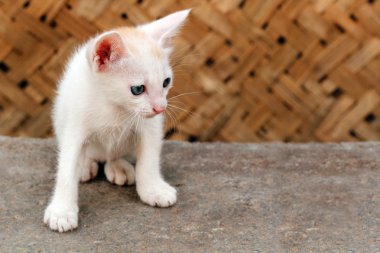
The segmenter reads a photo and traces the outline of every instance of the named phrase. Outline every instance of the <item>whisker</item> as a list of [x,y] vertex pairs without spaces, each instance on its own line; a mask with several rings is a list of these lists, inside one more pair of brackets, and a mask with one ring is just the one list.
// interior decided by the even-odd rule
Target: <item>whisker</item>
[[168,107],[174,108],[185,112],[190,114],[191,115],[199,117],[200,117],[202,116],[198,113],[193,112],[177,106],[171,105],[173,104],[168,104]]
[[[120,146],[120,142],[122,141],[123,137],[127,130],[131,128],[128,124],[127,126],[125,126],[121,133],[121,134],[118,139],[117,144],[117,146]],[[128,112],[123,112],[122,115],[124,118],[125,116],[124,121],[131,120],[129,119],[133,118],[133,114],[127,113]],[[123,123],[122,125],[124,125]],[[126,116],[128,117],[125,117]]]
[[168,108],[168,110],[166,110],[166,114],[164,115],[167,115],[169,117],[170,121],[169,126],[172,128],[177,126],[178,124],[178,120],[176,116],[175,115],[174,117],[172,113],[174,113],[169,110],[172,108]]
[[185,93],[182,93],[178,95],[171,97],[167,99],[169,101],[175,98],[176,98],[186,95],[190,95],[204,93],[202,92],[189,92]]
[[174,119],[175,126],[171,127],[174,128],[175,128],[177,133],[181,132],[182,126],[181,126],[179,118],[177,117],[178,113],[178,111],[177,111],[172,108],[170,108],[168,107],[167,111],[170,112],[171,115],[176,115],[174,116],[173,117],[173,121]]
[[140,124],[141,124],[142,118],[140,114],[137,114],[136,116],[135,131],[135,143],[138,143],[138,139],[141,131],[142,130]]
[[179,100],[172,100],[168,102],[172,103],[176,103],[182,105],[186,107],[188,105],[183,102]]

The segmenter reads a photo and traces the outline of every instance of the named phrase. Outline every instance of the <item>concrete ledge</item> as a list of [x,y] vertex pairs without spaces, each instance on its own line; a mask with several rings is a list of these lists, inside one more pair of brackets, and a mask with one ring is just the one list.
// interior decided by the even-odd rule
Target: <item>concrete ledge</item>
[[53,140],[28,139],[0,137],[0,252],[122,252],[318,252],[380,252],[380,143],[307,144],[196,144],[169,142],[165,144],[163,155],[163,169],[165,177],[179,190],[179,201],[174,207],[167,209],[152,208],[139,201],[134,187],[117,187],[101,179],[82,185],[80,191],[80,226],[76,231],[64,234],[51,232],[42,222],[43,213],[54,182],[55,148]]

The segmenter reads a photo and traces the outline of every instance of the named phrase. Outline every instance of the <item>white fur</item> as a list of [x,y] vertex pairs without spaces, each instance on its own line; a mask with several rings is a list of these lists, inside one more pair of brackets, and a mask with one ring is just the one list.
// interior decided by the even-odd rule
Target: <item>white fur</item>
[[[163,180],[160,171],[160,156],[163,133],[163,119],[162,114],[155,115],[152,110],[154,106],[166,107],[166,98],[169,88],[164,89],[161,84],[165,78],[172,77],[168,56],[169,49],[165,41],[170,39],[186,18],[189,10],[174,13],[155,22],[136,28],[145,34],[143,38],[122,35],[117,30],[105,33],[91,39],[77,50],[69,62],[59,86],[53,112],[53,121],[59,149],[56,182],[54,193],[44,215],[44,221],[51,229],[62,232],[74,229],[78,226],[78,181],[87,181],[95,177],[98,171],[97,161],[106,161],[105,173],[108,180],[119,185],[136,183],[137,191],[142,201],[153,206],[167,207],[176,203],[176,190]],[[99,57],[96,50],[100,42],[108,37],[117,44],[103,70],[99,66]],[[135,97],[129,89],[132,85],[146,84],[147,92]],[[135,155],[137,161],[135,172],[132,165],[122,158],[129,154]],[[163,57],[156,57],[151,54],[157,49],[163,52]]]

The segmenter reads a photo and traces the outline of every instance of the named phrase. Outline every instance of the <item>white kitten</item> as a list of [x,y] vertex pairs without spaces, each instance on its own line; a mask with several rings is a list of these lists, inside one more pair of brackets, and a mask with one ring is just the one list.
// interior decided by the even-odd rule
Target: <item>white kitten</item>
[[[170,40],[188,16],[190,10],[183,10],[148,24],[134,28],[120,28],[106,32],[91,39],[77,50],[68,64],[59,86],[53,113],[53,120],[59,148],[57,175],[54,194],[45,212],[44,221],[51,229],[62,232],[74,229],[78,226],[78,180],[86,181],[95,177],[98,170],[97,161],[106,161],[105,173],[108,180],[119,185],[133,184],[135,179],[138,194],[142,201],[153,206],[167,207],[176,203],[176,190],[164,181],[160,173],[160,155],[163,133],[163,112],[167,105],[166,95],[171,87],[172,71],[169,64]],[[137,160],[135,174],[133,166],[122,158],[128,154],[134,154]]]

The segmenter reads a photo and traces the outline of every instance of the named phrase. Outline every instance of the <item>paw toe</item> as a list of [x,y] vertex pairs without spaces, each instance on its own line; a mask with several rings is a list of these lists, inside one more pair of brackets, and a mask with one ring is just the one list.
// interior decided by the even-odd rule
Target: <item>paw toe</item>
[[105,168],[105,173],[107,180],[114,184],[121,186],[126,184],[131,186],[134,182],[134,171],[133,166],[126,161],[122,159],[120,159],[115,161],[109,162],[107,162]]
[[81,182],[83,183],[95,178],[98,172],[98,165],[96,161],[91,161],[89,164],[82,168],[82,173],[80,179]]
[[44,219],[44,223],[48,225],[50,229],[55,231],[64,232],[75,229],[78,225],[78,212],[76,207],[68,208],[64,208],[64,209],[52,206],[49,206],[45,212]]
[[139,194],[140,197],[142,201],[152,206],[163,207],[167,207],[171,206],[175,204],[177,199],[176,195],[176,191],[175,188],[174,188],[169,185],[165,183],[158,186],[148,187],[143,188],[138,190]]
[[121,186],[125,184],[127,180],[127,179],[126,175],[122,174],[123,173],[118,173],[115,178],[115,184]]

